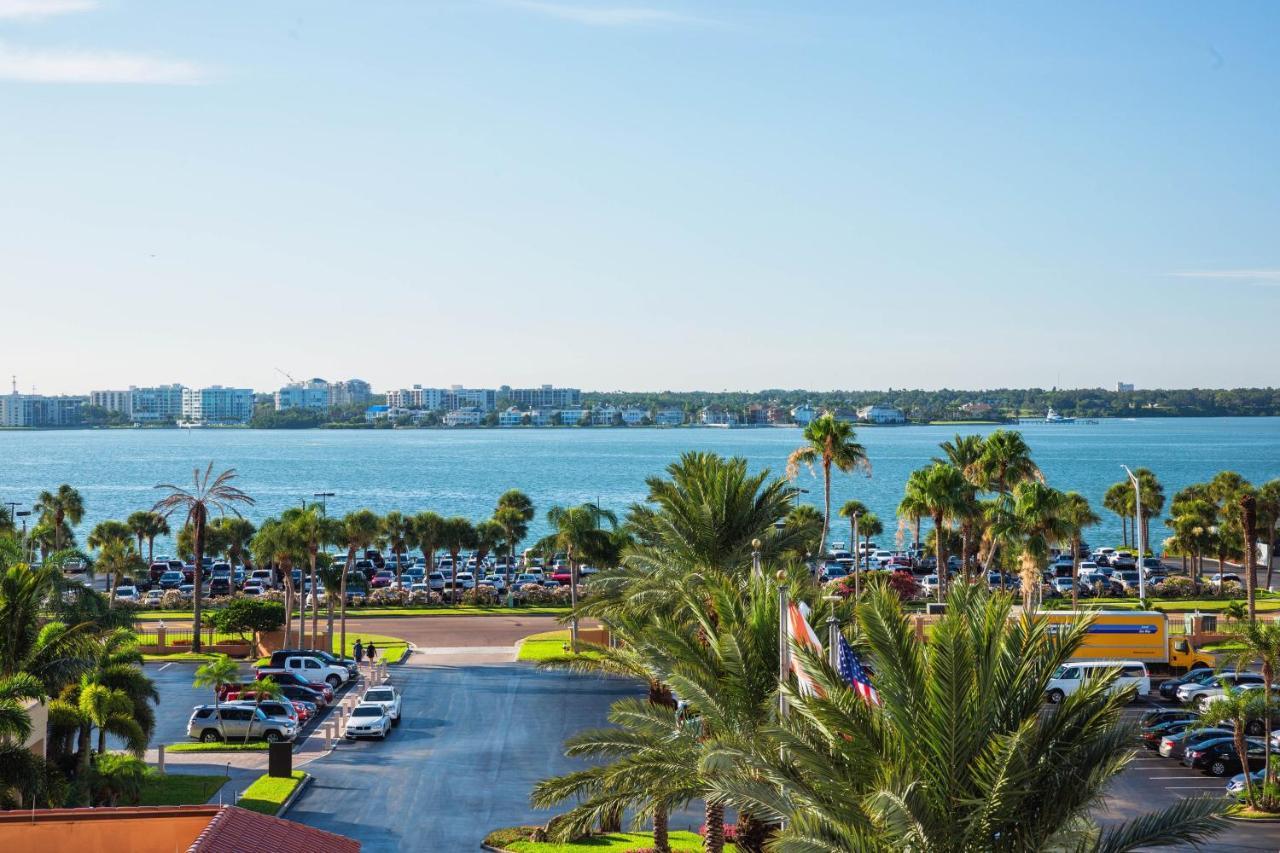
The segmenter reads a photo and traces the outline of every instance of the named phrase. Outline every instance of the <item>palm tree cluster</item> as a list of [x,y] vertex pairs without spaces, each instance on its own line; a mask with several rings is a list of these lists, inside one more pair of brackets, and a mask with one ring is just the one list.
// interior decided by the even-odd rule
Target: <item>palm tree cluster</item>
[[[19,543],[10,535],[0,535],[0,692],[0,808],[111,804],[134,795],[144,767],[140,759],[155,726],[154,706],[159,697],[150,679],[143,674],[135,637],[101,594],[62,578],[58,558],[71,552],[53,552],[42,567],[33,569],[25,562]],[[48,732],[33,734],[26,706],[32,702],[45,702],[48,712]],[[46,736],[46,759],[41,759],[22,745],[32,734]],[[120,739],[127,754],[109,753],[108,736]]]
[[[824,597],[803,563],[814,529],[798,532],[786,523],[796,491],[785,478],[748,474],[742,460],[691,452],[649,482],[649,499],[631,510],[626,521],[636,537],[617,567],[591,580],[593,595],[577,609],[607,627],[613,642],[547,662],[544,666],[637,679],[647,694],[614,703],[606,727],[579,732],[565,744],[568,754],[593,760],[586,768],[537,783],[531,797],[536,808],[572,804],[544,828],[550,839],[578,838],[598,827],[614,831],[626,816],[653,829],[653,850],[668,851],[670,814],[699,803],[705,810],[704,850],[724,849],[726,812],[736,815],[735,845],[740,851],[1023,850],[1027,849],[1122,850],[1205,838],[1217,828],[1218,802],[1186,799],[1171,809],[1103,830],[1092,819],[1108,783],[1129,762],[1132,732],[1122,718],[1128,694],[1111,692],[1105,677],[1046,713],[1042,698],[1050,675],[1081,645],[1087,622],[1056,629],[1030,611],[1015,616],[1009,597],[977,585],[956,585],[928,644],[920,644],[897,596],[874,581],[860,600]],[[945,491],[934,479],[1005,489],[994,500],[1027,524],[991,537],[1034,553],[1030,538],[1066,535],[1047,522],[1047,500],[1027,461],[1010,460],[1001,438],[998,463],[929,474],[918,490],[922,516],[953,520]],[[779,640],[783,599],[804,602],[813,625],[833,625],[872,670],[882,705],[869,703],[819,654]],[[794,677],[778,678],[783,652],[795,658],[819,686],[803,692]]]

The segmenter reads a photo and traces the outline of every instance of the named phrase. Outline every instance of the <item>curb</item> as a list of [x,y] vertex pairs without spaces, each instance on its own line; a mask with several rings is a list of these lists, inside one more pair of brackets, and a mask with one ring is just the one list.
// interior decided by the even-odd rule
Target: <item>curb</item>
[[275,816],[278,817],[283,817],[293,805],[296,800],[311,783],[314,778],[310,773],[306,773],[303,778],[290,795],[281,805]]
[[1253,824],[1280,824],[1280,816],[1272,818],[1246,818],[1229,815],[1224,815],[1226,819],[1235,823],[1248,825]]

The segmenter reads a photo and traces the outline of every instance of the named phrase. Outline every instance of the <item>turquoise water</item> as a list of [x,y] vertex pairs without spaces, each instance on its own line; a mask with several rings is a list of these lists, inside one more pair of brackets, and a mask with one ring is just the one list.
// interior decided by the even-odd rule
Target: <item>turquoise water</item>
[[[259,501],[245,514],[256,521],[322,491],[337,493],[327,503],[331,515],[366,506],[374,510],[432,511],[484,519],[501,491],[514,486],[530,493],[541,513],[531,535],[542,534],[541,512],[552,505],[596,501],[619,512],[644,496],[644,477],[658,472],[684,450],[699,449],[746,457],[753,468],[769,467],[782,474],[787,454],[801,441],[798,429],[745,430],[698,429],[446,430],[349,431],[139,430],[0,432],[0,500],[29,504],[37,492],[68,481],[82,491],[88,508],[80,539],[95,522],[152,506],[158,482],[190,483],[193,466],[235,467],[240,475],[238,484]],[[1104,489],[1124,476],[1120,464],[1153,468],[1170,497],[1179,487],[1231,468],[1256,483],[1280,476],[1280,418],[1114,420],[1091,425],[1023,425],[1022,430],[1051,485],[1084,493],[1106,519],[1089,537],[1094,544],[1119,540],[1119,520],[1100,510]],[[833,504],[857,497],[887,521],[882,543],[892,541],[892,518],[907,474],[937,453],[937,443],[955,434],[955,427],[864,428],[858,433],[871,458],[874,476],[838,475],[833,482]],[[804,472],[797,484],[812,491],[804,499],[821,504],[821,479]],[[986,433],[992,427],[965,430]]]

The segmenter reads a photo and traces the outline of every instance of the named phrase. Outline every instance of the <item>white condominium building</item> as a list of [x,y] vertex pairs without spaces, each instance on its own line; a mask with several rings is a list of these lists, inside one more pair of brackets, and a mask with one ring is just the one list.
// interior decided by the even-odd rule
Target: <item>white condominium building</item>
[[253,414],[254,398],[252,389],[230,388],[217,385],[199,389],[189,388],[183,389],[182,417],[185,421],[204,424],[241,424],[249,421]]

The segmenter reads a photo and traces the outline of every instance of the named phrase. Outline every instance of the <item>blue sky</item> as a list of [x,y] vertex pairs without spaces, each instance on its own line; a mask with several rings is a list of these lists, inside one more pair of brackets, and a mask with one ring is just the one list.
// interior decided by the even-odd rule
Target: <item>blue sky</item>
[[281,375],[367,378],[379,389],[410,384],[570,384],[592,389],[693,389],[1077,386],[1199,387],[1275,384],[1280,296],[1280,137],[1276,9],[1267,3],[996,4],[652,0],[493,0],[174,2],[170,0],[0,0],[0,295],[6,308],[0,371],[48,393],[171,381],[275,387]]

